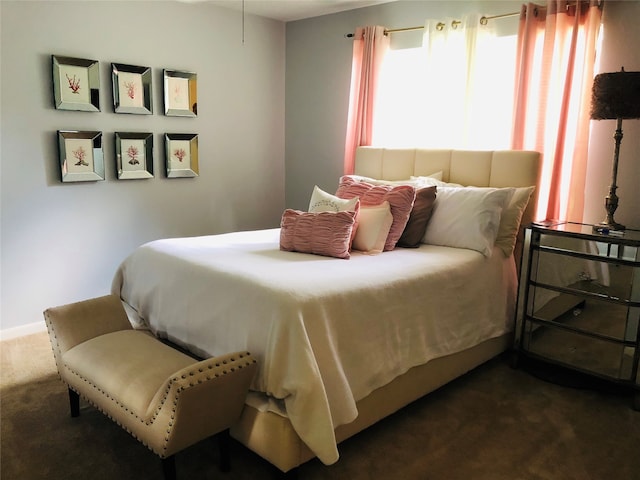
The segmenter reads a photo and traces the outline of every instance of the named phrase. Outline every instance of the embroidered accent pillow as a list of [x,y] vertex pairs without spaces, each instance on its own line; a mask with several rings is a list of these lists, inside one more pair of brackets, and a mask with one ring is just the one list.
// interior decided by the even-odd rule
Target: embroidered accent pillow
[[344,199],[328,193],[322,190],[316,185],[313,190],[308,209],[308,212],[319,212],[330,211],[334,212],[352,210],[357,211],[358,202],[358,198]]

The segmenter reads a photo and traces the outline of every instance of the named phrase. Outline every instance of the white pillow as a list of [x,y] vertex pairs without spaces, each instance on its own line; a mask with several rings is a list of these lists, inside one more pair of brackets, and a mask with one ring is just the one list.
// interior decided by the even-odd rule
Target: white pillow
[[502,213],[511,200],[515,192],[515,188],[438,187],[437,195],[432,215],[423,238],[422,243],[471,249],[479,252],[487,257],[491,256],[492,250],[497,237]]
[[389,231],[393,222],[393,217],[390,206],[389,201],[384,201],[381,205],[367,207],[361,206],[357,220],[358,224],[352,246],[354,250],[358,250],[370,254],[377,254],[383,251]]
[[442,181],[443,177],[443,171],[441,170],[426,176],[428,178],[432,178],[439,181]]
[[359,203],[359,198],[355,197],[351,199],[343,199],[324,191],[316,185],[313,191],[308,208],[308,212],[324,212],[328,211],[332,212],[347,211],[353,211],[357,210],[357,206]]
[[535,189],[535,186],[516,188],[513,196],[507,207],[502,214],[498,234],[495,243],[503,252],[508,257],[513,253],[523,213],[527,206],[530,198]]
[[[419,182],[420,186],[426,186],[449,187],[463,187],[463,185],[454,183],[450,183],[442,181],[442,172],[441,171],[428,176],[412,176],[410,177],[412,181]],[[438,179],[438,173],[440,174]]]
[[407,185],[417,187],[421,186],[421,182],[415,179],[393,180],[389,180],[377,179],[369,177],[358,175],[346,175],[340,178],[348,177],[352,179],[357,182],[363,182],[368,183],[372,185],[384,185],[388,186]]

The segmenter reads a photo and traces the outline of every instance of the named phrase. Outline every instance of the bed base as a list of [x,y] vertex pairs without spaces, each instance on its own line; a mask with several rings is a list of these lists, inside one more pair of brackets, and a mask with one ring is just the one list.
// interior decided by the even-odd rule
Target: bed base
[[[513,333],[509,333],[487,340],[467,350],[435,359],[423,365],[415,367],[386,385],[376,390],[356,404],[360,415],[351,423],[336,428],[336,438],[338,442],[345,440],[414,401],[433,391],[482,364],[509,348],[513,340]],[[250,406],[246,405],[239,420],[230,430],[231,436],[254,452],[268,461],[284,473],[289,472],[294,473],[295,469],[315,456],[297,435],[287,418],[271,412],[261,412]]]

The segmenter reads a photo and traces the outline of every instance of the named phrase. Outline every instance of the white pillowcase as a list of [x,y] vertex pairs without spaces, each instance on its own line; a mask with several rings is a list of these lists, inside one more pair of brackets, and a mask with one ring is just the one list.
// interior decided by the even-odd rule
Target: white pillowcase
[[369,177],[358,175],[346,175],[340,178],[348,177],[352,179],[357,182],[364,182],[373,185],[398,186],[396,185],[408,185],[418,187],[422,185],[422,183],[416,179],[394,180],[389,180],[377,179]]
[[369,254],[377,254],[383,251],[393,220],[389,201],[385,201],[381,204],[376,206],[367,207],[361,206],[357,220],[358,224],[355,236],[353,241],[352,248]]
[[[435,172],[426,176],[426,178],[432,178],[439,181],[442,181],[443,177],[443,171],[441,170],[436,172]],[[413,176],[410,178],[421,178],[419,177],[413,177]]]
[[438,187],[436,199],[432,215],[423,238],[422,243],[471,249],[479,252],[490,258],[500,225],[501,215],[513,197],[516,188]]
[[[437,183],[429,183],[429,181],[437,182],[440,185],[448,185],[442,181],[443,172],[439,171],[427,176],[412,176],[408,179],[400,180],[387,180],[379,179],[358,175],[345,175],[345,177],[349,177],[356,181],[369,183],[373,185],[388,185],[392,186],[403,185],[409,185],[417,188],[434,185]],[[449,186],[459,186],[454,183]]]
[[332,212],[347,211],[355,211],[359,202],[359,198],[355,197],[351,199],[343,199],[324,191],[316,185],[313,190],[308,209],[308,212],[324,212],[328,211]]
[[450,183],[442,181],[442,171],[428,176],[410,176],[411,180],[417,182],[422,186],[452,187],[463,187],[463,185],[454,183]]

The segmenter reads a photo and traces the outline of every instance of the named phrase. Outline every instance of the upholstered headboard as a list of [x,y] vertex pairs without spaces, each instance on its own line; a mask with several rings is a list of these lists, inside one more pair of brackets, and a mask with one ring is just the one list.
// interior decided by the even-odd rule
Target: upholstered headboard
[[[442,171],[442,181],[468,186],[487,187],[518,187],[537,186],[523,215],[521,225],[527,225],[533,221],[538,194],[540,163],[540,153],[533,151],[501,150],[487,151],[424,149],[411,149],[403,148],[393,149],[374,147],[358,147],[355,160],[355,174],[369,177],[388,180],[403,180],[415,176],[426,176]],[[518,267],[521,253],[522,231],[516,246],[516,260]]]

